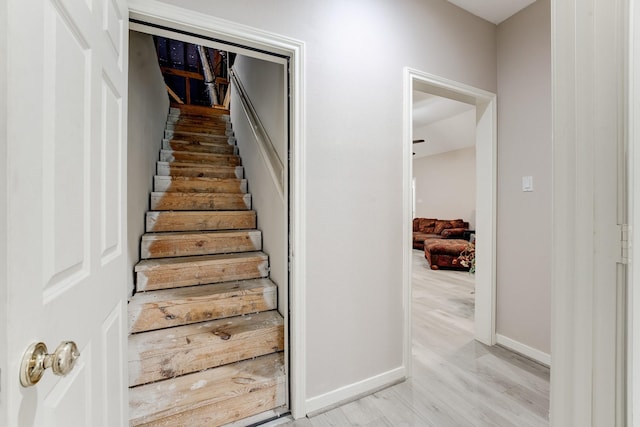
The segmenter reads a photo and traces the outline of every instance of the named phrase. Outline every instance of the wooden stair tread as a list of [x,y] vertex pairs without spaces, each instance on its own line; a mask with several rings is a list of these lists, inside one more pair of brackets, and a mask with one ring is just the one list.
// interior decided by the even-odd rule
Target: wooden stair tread
[[172,162],[176,161],[181,162],[187,161],[193,163],[207,163],[211,165],[241,166],[241,160],[239,156],[235,154],[224,154],[208,153],[184,151],[167,150],[163,149],[160,152],[160,161]]
[[224,193],[247,193],[247,179],[229,178],[205,177],[178,177],[159,175],[154,176],[154,177],[154,188],[155,192],[169,191],[180,192],[201,192]]
[[151,210],[245,210],[251,210],[251,195],[246,193],[222,193],[200,192],[151,192],[150,201]]
[[268,256],[262,252],[244,252],[231,254],[191,256],[142,260],[135,266],[137,291],[141,291],[207,284],[238,280],[251,279],[269,276]]
[[202,141],[185,139],[175,138],[167,139],[169,138],[165,138],[161,141],[166,145],[170,145],[174,144],[187,147],[215,148],[216,147],[234,147],[235,137],[231,136],[233,137],[216,138],[211,141]]
[[174,161],[170,162],[166,161],[158,161],[157,165],[161,166],[165,166],[177,169],[182,168],[197,168],[203,170],[233,170],[242,169],[242,166],[235,166],[223,165],[209,164],[184,160],[179,161]]
[[170,141],[173,140],[177,140],[185,142],[196,143],[207,143],[217,145],[234,144],[236,140],[233,135],[215,135],[195,134],[175,132],[165,130],[165,139]]
[[277,305],[277,287],[269,278],[259,278],[248,280],[242,280],[220,283],[179,288],[175,288],[136,293],[131,299],[128,305],[129,327],[129,333],[135,333],[166,328],[261,311],[275,309]]
[[165,129],[164,134],[166,138],[180,137],[181,138],[201,138],[208,139],[206,138],[232,137],[234,134],[233,130],[229,129],[225,130],[221,130],[214,132],[200,131],[196,129],[192,130],[183,130]]
[[284,329],[282,316],[275,310],[270,310],[253,314],[226,318],[205,322],[136,334],[129,336],[129,387],[170,378],[284,350]]
[[199,231],[156,233],[147,233],[142,236],[141,243],[141,258],[145,259],[156,258],[214,254],[254,251],[262,250],[262,235],[260,230],[249,230]]
[[260,258],[266,260],[267,255],[260,251],[236,254],[201,256],[169,258],[149,260],[141,260],[135,267],[135,272],[147,271],[160,268],[181,266],[188,265],[194,265],[198,266],[208,264],[212,262],[223,261],[231,261],[242,260],[246,258]]
[[202,163],[180,162],[165,162],[157,161],[157,174],[165,176],[184,176],[207,177],[230,178],[237,178],[241,179],[244,175],[244,171],[242,166],[207,165]]
[[130,389],[130,426],[212,426],[221,425],[280,406],[285,403],[285,378],[283,353],[279,352],[254,359],[227,365],[159,382],[144,385]]
[[236,154],[237,147],[226,142],[214,143],[209,143],[194,141],[184,141],[172,139],[174,140],[164,140],[162,148],[168,150],[199,152],[207,152],[217,154]]
[[256,211],[148,211],[146,217],[146,232],[190,231],[223,230],[234,229],[252,229],[256,227]]
[[170,130],[186,132],[218,134],[221,131],[223,135],[225,131],[232,130],[231,122],[223,121],[209,122],[205,121],[195,122],[183,121],[167,122],[165,129]]

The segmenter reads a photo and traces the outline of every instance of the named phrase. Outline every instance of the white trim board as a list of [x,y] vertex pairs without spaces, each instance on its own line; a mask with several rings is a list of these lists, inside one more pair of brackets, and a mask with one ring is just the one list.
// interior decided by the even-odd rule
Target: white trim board
[[406,378],[404,367],[399,367],[394,369],[366,379],[309,399],[306,402],[307,411],[310,416],[329,410],[373,393],[378,390],[382,389],[400,382]]
[[404,312],[404,364],[407,369],[407,375],[411,376],[411,348],[412,344],[411,321],[411,274],[412,244],[411,236],[412,222],[412,180],[413,176],[412,157],[412,105],[413,91],[417,90],[475,105],[477,113],[476,138],[476,231],[477,238],[475,317],[476,339],[487,345],[495,345],[496,257],[496,232],[497,122],[497,102],[495,94],[457,82],[407,67],[404,71],[403,88],[403,231],[403,290]]
[[543,365],[550,367],[551,363],[551,355],[538,350],[520,342],[499,334],[496,334],[496,344],[518,353]]
[[[637,167],[640,163],[640,100],[640,8],[637,0],[631,0],[629,4],[628,22],[629,28],[629,57],[628,64],[629,86],[627,103],[629,110],[628,136],[629,140],[628,145],[629,151],[627,164],[630,184],[629,199],[630,243],[630,248],[639,248],[640,242],[637,232],[632,231],[640,222],[640,172]],[[640,426],[640,334],[640,269],[640,250],[631,250],[630,257],[628,286],[627,353],[628,380],[627,389],[627,425],[636,427]]]
[[[306,233],[305,212],[306,174],[304,93],[305,85],[304,56],[305,46],[304,42],[230,21],[153,0],[128,0],[130,18],[162,27],[184,31],[189,33],[178,38],[185,41],[198,40],[199,44],[216,47],[211,39],[224,40],[248,47],[288,57],[288,59],[246,49],[231,49],[224,44],[224,50],[231,50],[247,56],[289,65],[290,106],[289,111],[290,119],[289,136],[290,140],[289,229],[290,236],[289,255],[290,266],[289,283],[289,310],[284,310],[285,319],[289,326],[288,340],[289,358],[290,408],[294,418],[304,417],[306,413],[306,318],[304,312],[306,301],[305,279],[306,275],[306,253],[304,244]],[[159,35],[162,30],[156,27],[136,23],[130,25],[131,29]],[[201,35],[205,39],[198,39],[196,35]]]
[[628,47],[626,13],[629,0],[591,0],[587,2],[573,1],[551,1],[553,164],[552,178],[553,200],[552,224],[551,351],[552,357],[550,407],[550,422],[552,426],[629,426],[624,407],[626,376],[624,354],[625,329],[623,325],[626,267],[622,262],[620,225],[625,218],[625,198],[630,191],[638,191],[636,186],[626,187],[623,160],[626,156],[626,132],[628,87],[626,83]]

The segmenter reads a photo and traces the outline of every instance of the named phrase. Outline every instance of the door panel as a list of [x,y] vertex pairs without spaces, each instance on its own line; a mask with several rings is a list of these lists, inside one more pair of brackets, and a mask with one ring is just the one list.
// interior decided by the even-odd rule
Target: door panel
[[[7,75],[8,82],[7,167],[8,320],[9,368],[6,400],[10,426],[117,426],[127,424],[125,311],[128,274],[125,257],[126,119],[128,24],[125,0],[9,0]],[[66,377],[57,377],[49,369],[37,385],[27,388],[20,386],[18,376],[22,355],[30,344],[42,340],[51,354],[62,340],[74,340],[82,353],[74,369]]]

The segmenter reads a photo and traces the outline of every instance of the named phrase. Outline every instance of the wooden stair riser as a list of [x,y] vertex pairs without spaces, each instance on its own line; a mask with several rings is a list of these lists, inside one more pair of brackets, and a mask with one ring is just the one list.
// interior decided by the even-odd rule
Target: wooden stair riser
[[204,107],[195,105],[183,105],[177,106],[174,105],[170,108],[169,117],[173,116],[186,117],[203,117],[201,118],[215,117],[230,120],[229,110],[224,109]]
[[215,193],[247,193],[247,180],[194,177],[184,177],[154,176],[154,192],[192,192]]
[[230,122],[219,120],[207,121],[192,119],[179,119],[175,121],[169,121],[166,123],[165,130],[183,131],[192,132],[199,132],[200,130],[213,131],[217,132],[222,131],[232,130],[233,130],[232,124]]
[[264,253],[252,253],[175,258],[155,260],[144,260],[136,265],[136,283],[138,291],[144,291],[223,282],[267,277],[269,272],[268,259]]
[[196,142],[173,140],[168,140],[163,140],[162,149],[166,150],[179,151],[202,152],[206,153],[234,155],[238,155],[238,150],[237,146],[226,143],[218,143]]
[[225,135],[229,131],[233,131],[231,124],[227,122],[213,123],[203,124],[180,122],[175,123],[167,123],[164,129],[176,132],[183,132],[198,133],[220,135]]
[[148,211],[146,217],[146,232],[191,231],[209,231],[218,230],[251,229],[256,228],[256,211],[196,211],[192,212],[188,211],[177,212],[159,211]]
[[185,114],[181,114],[178,112],[172,112],[168,115],[167,122],[172,123],[183,121],[198,122],[205,122],[203,123],[212,122],[231,122],[230,115],[220,115],[208,116]]
[[152,192],[150,202],[151,210],[251,210],[251,195],[240,193],[233,194],[219,193],[189,193],[167,192]]
[[233,178],[242,179],[244,176],[244,170],[242,166],[214,166],[203,164],[184,162],[157,162],[157,174],[163,176],[183,176],[200,177],[223,178]]
[[233,130],[228,130],[216,132],[196,131],[188,131],[165,129],[164,134],[164,138],[171,139],[175,138],[176,139],[192,138],[196,138],[204,140],[212,140],[219,139],[222,137],[228,138],[233,136],[234,134]]
[[236,155],[230,155],[182,151],[164,150],[164,149],[160,151],[160,161],[165,162],[172,162],[176,161],[181,162],[204,163],[210,165],[233,166],[240,166],[241,162],[240,157]]
[[233,127],[230,121],[220,118],[212,118],[182,117],[169,117],[166,123],[165,129],[175,129],[181,126],[223,129],[232,129]]
[[129,339],[129,387],[171,378],[284,350],[284,329],[282,317],[274,310],[245,316],[239,316],[230,318],[132,335]]
[[166,140],[170,141],[175,140],[186,142],[207,144],[230,145],[235,145],[237,141],[235,136],[216,135],[205,135],[183,134],[179,133],[169,138],[167,137],[163,138],[163,141]]
[[142,235],[141,246],[141,258],[146,259],[200,255],[232,253],[252,251],[258,251],[262,249],[262,238],[260,230],[247,230],[243,231],[219,231],[197,232],[183,232],[148,234]]
[[167,380],[131,388],[129,393],[130,399],[130,426],[160,426],[167,427],[220,426],[285,404],[286,395],[283,353],[273,354]]
[[128,306],[129,322],[129,333],[136,333],[190,324],[275,309],[277,305],[277,287],[267,278],[256,279],[153,291],[138,293],[132,298]]
[[203,126],[205,127],[211,125],[217,126],[227,124],[225,125],[232,126],[230,118],[222,116],[213,117],[183,116],[178,116],[170,115],[167,119],[166,123],[174,125],[177,124],[186,124]]

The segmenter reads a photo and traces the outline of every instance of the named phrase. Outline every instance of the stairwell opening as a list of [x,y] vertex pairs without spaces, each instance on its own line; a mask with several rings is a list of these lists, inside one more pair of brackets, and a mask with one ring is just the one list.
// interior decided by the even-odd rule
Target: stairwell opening
[[[180,411],[195,417],[208,417],[210,413],[235,412],[233,401],[221,408],[212,405],[210,412],[174,407],[172,415],[158,408],[163,401],[142,388],[149,384],[158,387],[167,379],[191,389],[199,384],[204,388],[208,378],[186,379],[194,372],[218,367],[233,369],[234,363],[249,363],[244,372],[248,376],[266,367],[282,365],[284,384],[276,378],[275,387],[265,386],[264,393],[272,396],[276,404],[264,408],[264,397],[256,397],[255,410],[212,422],[226,423],[243,419],[243,423],[254,423],[281,416],[291,408],[289,385],[290,371],[290,270],[289,266],[291,215],[289,184],[290,130],[288,57],[226,43],[225,49],[237,51],[234,78],[246,93],[236,88],[229,93],[230,115],[207,113],[203,108],[177,104],[190,92],[172,94],[163,87],[165,98],[145,86],[155,81],[156,88],[167,81],[158,76],[148,52],[150,34],[168,36],[167,28],[144,26],[144,32],[132,31],[130,56],[129,153],[129,241],[130,265],[136,265],[136,292],[129,303],[131,324],[130,354],[135,354],[130,377],[134,386],[130,391],[132,420],[143,422],[153,419],[174,419]],[[220,357],[204,356],[215,352],[201,346],[201,355],[218,361],[192,364],[191,371],[180,371],[180,358],[198,335],[194,328],[211,328],[213,347],[220,346]],[[262,130],[273,142],[273,149],[283,163],[279,176],[263,164],[268,156],[256,141],[259,137],[251,114],[258,117]],[[162,340],[174,340],[177,332],[184,335],[185,345],[166,352],[157,367],[151,368],[144,364],[145,355],[156,352]],[[246,298],[246,311],[234,309],[220,316],[214,315],[218,302],[223,312],[229,301]],[[172,302],[157,303],[159,292],[168,293],[176,284],[180,287]],[[204,38],[198,41],[203,46],[220,48],[223,42]],[[248,354],[247,349],[260,347],[278,356]],[[179,40],[193,42],[195,34],[170,33]],[[272,338],[256,338],[259,328],[271,330]],[[150,212],[144,214],[146,224],[142,225],[144,205],[150,193]],[[169,113],[158,132],[157,125],[165,108]],[[238,361],[265,358],[263,365]],[[193,263],[197,271],[187,273],[186,260]],[[229,258],[225,267],[213,265],[224,257]],[[234,352],[243,356],[228,359],[221,355]],[[151,300],[154,314],[144,317]],[[223,349],[235,341],[236,350]],[[145,202],[140,204],[140,195],[146,191]],[[215,274],[235,273],[215,279]],[[240,261],[246,251],[251,259]],[[167,275],[169,270],[183,273]],[[248,106],[242,99],[250,97]],[[140,139],[147,145],[140,148]],[[146,333],[152,338],[141,338]]]

